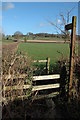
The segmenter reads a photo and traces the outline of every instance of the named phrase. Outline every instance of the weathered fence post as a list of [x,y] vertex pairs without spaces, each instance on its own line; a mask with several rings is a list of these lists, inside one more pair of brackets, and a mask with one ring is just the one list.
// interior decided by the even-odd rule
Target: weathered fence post
[[50,64],[50,58],[48,56],[46,64],[46,68],[47,74],[49,74]]
[[70,53],[70,62],[69,75],[70,84],[69,85],[69,96],[71,96],[72,83],[73,79],[73,74],[74,62],[74,58],[75,50],[75,46],[76,32],[76,16],[73,16],[72,19],[72,29],[71,33],[72,31],[71,36],[71,40]]
[[73,16],[72,19],[72,23],[65,26],[66,31],[67,30],[70,30],[71,28],[71,40],[70,53],[70,59],[69,72],[69,96],[71,96],[72,84],[73,79],[73,75],[74,61],[75,47],[76,31],[76,18],[77,20],[76,16]]

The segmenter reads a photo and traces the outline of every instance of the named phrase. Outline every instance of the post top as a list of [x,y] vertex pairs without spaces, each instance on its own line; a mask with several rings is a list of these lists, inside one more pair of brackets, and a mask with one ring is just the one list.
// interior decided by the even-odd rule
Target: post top
[[76,24],[77,18],[78,17],[74,16],[72,18],[73,27],[76,27]]

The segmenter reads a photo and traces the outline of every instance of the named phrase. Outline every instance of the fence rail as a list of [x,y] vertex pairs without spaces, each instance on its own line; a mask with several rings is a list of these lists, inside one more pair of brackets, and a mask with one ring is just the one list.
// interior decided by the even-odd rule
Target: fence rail
[[49,75],[37,76],[33,76],[33,81],[44,80],[57,79],[61,78],[60,77],[60,75],[59,74],[55,74],[53,75]]
[[32,62],[37,63],[35,62],[43,63],[47,62],[47,60],[35,60]]
[[59,88],[60,86],[60,84],[50,84],[46,85],[39,85],[41,86],[37,85],[39,86],[34,86],[32,89],[32,91],[36,91],[49,89],[55,88]]

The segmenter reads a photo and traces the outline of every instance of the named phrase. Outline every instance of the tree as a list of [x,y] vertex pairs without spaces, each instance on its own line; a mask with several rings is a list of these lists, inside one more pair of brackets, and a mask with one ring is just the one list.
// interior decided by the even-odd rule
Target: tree
[[23,33],[19,31],[17,31],[14,33],[14,37],[17,39],[21,38],[23,35]]
[[32,32],[28,32],[27,34],[28,36],[32,36],[34,34]]
[[[63,33],[63,37],[64,35],[66,39],[70,39],[70,32],[65,30],[65,26],[67,24],[69,24],[70,14],[75,7],[74,7],[69,10],[67,10],[67,13],[65,17],[63,14],[64,13],[60,13],[59,15],[61,19],[61,23],[60,21],[57,20],[59,19],[55,20],[60,23],[58,24],[53,22],[49,20],[47,20],[49,23],[57,29],[57,33],[59,34],[58,30],[59,32],[60,30],[62,35]],[[67,20],[66,18],[67,15]],[[63,27],[64,29],[62,29]]]

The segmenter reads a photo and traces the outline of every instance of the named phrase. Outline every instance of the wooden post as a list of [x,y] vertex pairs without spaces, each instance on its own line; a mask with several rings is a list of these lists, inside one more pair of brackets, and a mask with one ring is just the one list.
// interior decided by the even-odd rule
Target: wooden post
[[48,56],[46,64],[46,68],[47,74],[49,74],[49,70],[50,62],[50,58]]
[[72,19],[72,29],[71,33],[72,31],[71,36],[71,40],[70,53],[70,60],[69,73],[69,96],[71,96],[71,92],[73,79],[73,75],[74,61],[74,56],[75,50],[75,46],[76,32],[76,18],[77,20],[76,16],[73,16]]

